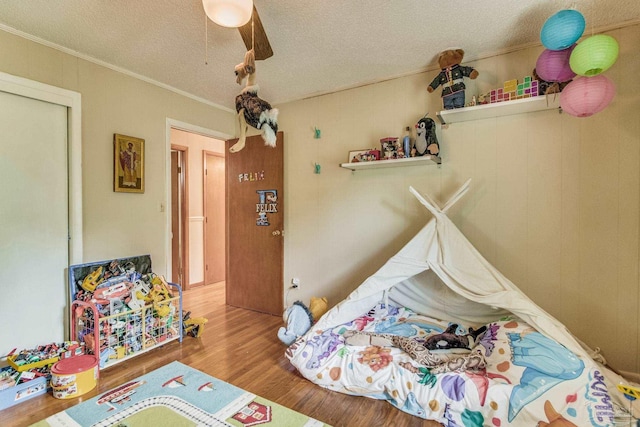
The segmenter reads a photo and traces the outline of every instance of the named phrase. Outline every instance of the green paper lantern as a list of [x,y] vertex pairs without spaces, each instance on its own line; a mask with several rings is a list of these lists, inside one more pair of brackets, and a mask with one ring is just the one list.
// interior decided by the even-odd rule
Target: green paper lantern
[[570,67],[578,75],[589,77],[597,75],[609,69],[616,62],[619,52],[619,47],[616,39],[608,35],[601,34],[592,36],[580,42],[573,51],[570,57]]

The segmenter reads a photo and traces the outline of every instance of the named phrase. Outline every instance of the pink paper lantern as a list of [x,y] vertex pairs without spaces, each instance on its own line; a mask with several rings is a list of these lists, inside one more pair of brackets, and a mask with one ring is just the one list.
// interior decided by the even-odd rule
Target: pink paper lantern
[[536,64],[536,72],[541,79],[550,82],[565,82],[570,80],[576,76],[576,73],[571,69],[570,62],[571,53],[576,46],[575,44],[568,48],[563,50],[553,50],[545,49],[538,58]]
[[588,117],[601,111],[608,106],[615,96],[615,85],[608,78],[603,75],[599,75],[592,77],[583,77],[575,79],[564,88],[560,95],[560,105],[563,111],[573,116],[580,117]]

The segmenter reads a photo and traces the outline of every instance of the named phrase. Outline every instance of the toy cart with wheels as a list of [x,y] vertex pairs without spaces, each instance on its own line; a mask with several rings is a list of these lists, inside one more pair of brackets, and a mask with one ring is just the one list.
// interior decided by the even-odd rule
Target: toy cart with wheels
[[71,308],[71,337],[84,345],[86,354],[95,354],[100,360],[100,369],[105,368],[175,340],[182,341],[182,290],[178,284],[166,282],[164,278],[153,273],[151,267],[151,259],[149,255],[138,256],[71,266],[69,272],[70,295],[72,299]]

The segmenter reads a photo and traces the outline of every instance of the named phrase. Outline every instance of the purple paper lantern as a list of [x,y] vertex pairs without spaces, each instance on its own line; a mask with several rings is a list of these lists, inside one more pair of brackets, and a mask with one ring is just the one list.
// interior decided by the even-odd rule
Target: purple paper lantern
[[565,82],[570,80],[576,76],[570,65],[570,60],[571,54],[576,46],[575,44],[566,49],[557,51],[546,49],[539,56],[536,63],[536,72],[541,79],[550,82]]
[[603,75],[598,75],[593,77],[583,77],[575,79],[564,88],[560,95],[560,105],[563,111],[573,116],[580,117],[588,117],[601,111],[608,106],[613,99],[616,91],[615,86],[608,78]]

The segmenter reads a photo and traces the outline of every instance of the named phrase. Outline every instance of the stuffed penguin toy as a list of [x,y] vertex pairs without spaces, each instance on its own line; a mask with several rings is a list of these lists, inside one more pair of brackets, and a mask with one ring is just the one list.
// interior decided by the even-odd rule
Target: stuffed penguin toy
[[438,156],[439,154],[439,143],[436,134],[436,126],[434,120],[425,116],[426,117],[421,118],[415,126],[416,128],[415,154],[417,156],[431,155]]

